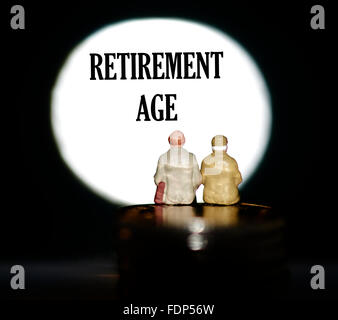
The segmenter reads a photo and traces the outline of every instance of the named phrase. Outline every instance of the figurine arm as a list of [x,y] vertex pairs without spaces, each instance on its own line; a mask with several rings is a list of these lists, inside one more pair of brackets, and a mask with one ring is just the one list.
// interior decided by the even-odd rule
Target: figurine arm
[[195,156],[193,156],[193,185],[195,192],[201,184],[202,182],[202,176],[199,167],[198,163]]
[[201,166],[201,170],[200,170],[202,178],[202,184],[205,184],[205,166],[204,161],[202,161]]
[[156,172],[154,176],[154,181],[157,186],[160,182],[164,182],[164,166],[160,158],[158,161],[157,169]]
[[235,159],[234,161],[234,168],[235,166],[234,174],[234,178],[236,182],[237,186],[238,185],[242,182],[242,177],[238,167],[238,165]]

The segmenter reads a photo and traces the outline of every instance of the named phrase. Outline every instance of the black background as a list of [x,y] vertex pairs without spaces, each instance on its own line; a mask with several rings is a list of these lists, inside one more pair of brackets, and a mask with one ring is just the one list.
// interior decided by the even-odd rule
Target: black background
[[[337,213],[329,193],[332,171],[327,162],[329,154],[325,145],[325,124],[323,116],[333,106],[333,86],[331,80],[334,66],[333,47],[334,10],[328,1],[262,2],[224,1],[220,4],[191,2],[164,2],[160,4],[101,2],[79,2],[36,4],[27,1],[11,2],[2,5],[2,28],[5,32],[5,42],[1,50],[6,56],[2,59],[1,76],[3,82],[2,119],[4,131],[2,135],[3,189],[2,217],[9,219],[8,224],[1,224],[6,228],[5,238],[1,243],[1,257],[20,264],[20,259],[94,256],[110,252],[113,246],[114,216],[116,207],[97,196],[83,186],[73,175],[61,159],[53,139],[49,119],[50,93],[59,71],[71,49],[88,35],[104,25],[130,18],[145,17],[181,17],[209,24],[223,30],[243,45],[255,59],[264,74],[272,96],[273,118],[272,137],[264,160],[256,174],[244,188],[241,195],[243,201],[272,205],[284,215],[287,221],[287,241],[289,257],[297,259],[306,259],[316,264],[337,258],[335,217]],[[10,26],[10,7],[15,4],[24,5],[26,16],[26,30],[12,30]],[[311,15],[310,10],[313,4],[322,4],[325,8],[326,30],[312,30],[310,26]]]

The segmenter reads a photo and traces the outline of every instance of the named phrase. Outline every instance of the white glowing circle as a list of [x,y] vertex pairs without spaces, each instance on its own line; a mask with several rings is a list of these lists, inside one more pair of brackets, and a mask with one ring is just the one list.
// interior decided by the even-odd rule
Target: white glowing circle
[[[211,152],[211,138],[219,133],[228,137],[228,153],[237,160],[244,181],[242,186],[254,172],[264,154],[270,135],[271,118],[270,97],[262,75],[252,58],[238,43],[224,33],[213,28],[199,23],[178,19],[137,19],[110,25],[101,29],[88,37],[71,52],[58,76],[52,95],[51,121],[56,141],[63,159],[75,174],[92,190],[109,200],[122,203],[153,203],[156,188],[153,179],[159,156],[168,150],[168,135],[175,130],[182,130],[186,138],[185,148],[195,154],[199,163]],[[90,53],[144,52],[150,54],[154,52],[209,52],[212,51],[223,51],[224,55],[220,62],[220,79],[215,79],[119,80],[90,80]],[[157,93],[166,94],[176,94],[175,111],[178,117],[178,121],[136,121],[141,95],[145,94],[149,107],[152,97]],[[197,192],[197,200],[202,201],[203,186]]]

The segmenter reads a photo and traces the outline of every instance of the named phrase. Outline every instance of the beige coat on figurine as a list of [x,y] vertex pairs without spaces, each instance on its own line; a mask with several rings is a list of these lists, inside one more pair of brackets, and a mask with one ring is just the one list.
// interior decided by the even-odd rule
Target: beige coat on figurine
[[242,181],[242,177],[237,164],[236,160],[231,157],[227,154],[227,144],[228,142],[226,137],[221,135],[217,135],[212,140],[213,153],[206,157],[202,162],[201,168],[202,180],[204,187],[203,198],[204,202],[212,204],[230,205],[239,202],[240,198],[238,186]]
[[157,169],[154,178],[157,189],[155,197],[155,203],[160,204],[191,204],[195,198],[195,193],[202,181],[202,177],[199,168],[198,163],[194,154],[189,152],[183,148],[185,138],[182,132],[178,131],[174,131],[169,137],[170,149],[165,153],[161,155],[158,161]]

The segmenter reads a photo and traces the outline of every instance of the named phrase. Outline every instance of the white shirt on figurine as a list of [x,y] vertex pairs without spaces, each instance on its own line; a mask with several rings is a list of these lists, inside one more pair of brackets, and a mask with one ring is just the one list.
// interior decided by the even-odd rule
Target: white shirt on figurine
[[158,161],[157,169],[154,177],[155,183],[158,187],[155,197],[155,203],[160,204],[191,204],[195,198],[195,193],[202,181],[202,177],[200,172],[198,163],[194,154],[187,151],[183,147],[185,140],[183,133],[179,131],[175,131],[169,136],[170,149],[165,153],[161,155]]

